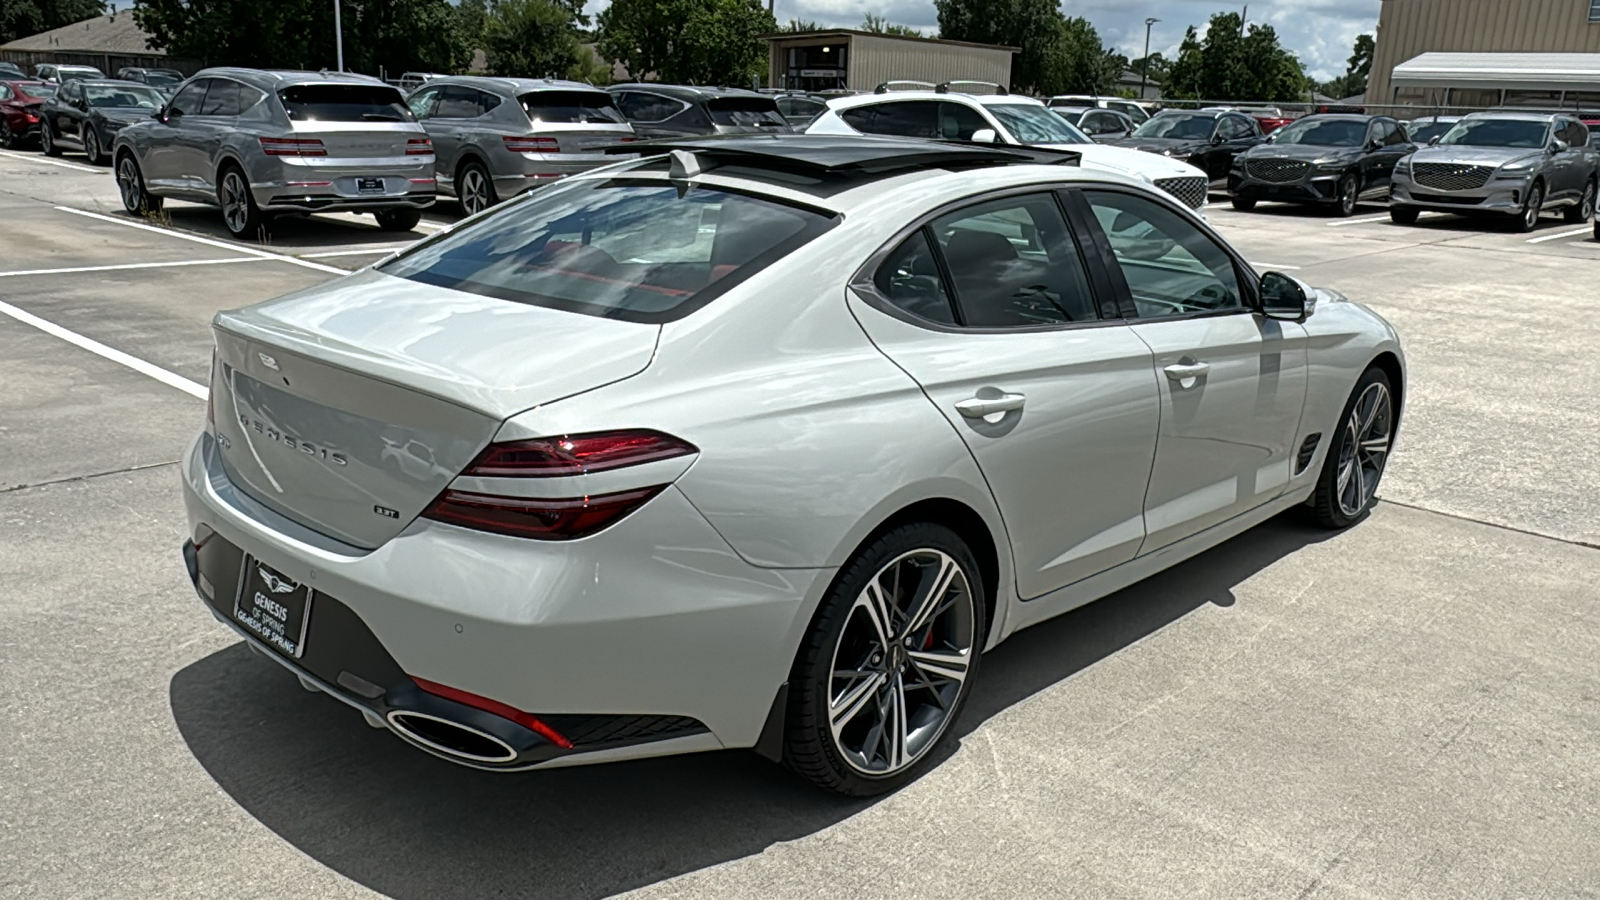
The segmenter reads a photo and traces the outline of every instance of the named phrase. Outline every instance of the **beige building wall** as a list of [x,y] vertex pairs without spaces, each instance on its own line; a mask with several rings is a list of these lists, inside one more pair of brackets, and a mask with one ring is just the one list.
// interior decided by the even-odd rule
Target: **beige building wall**
[[770,40],[768,85],[778,85],[787,70],[787,50],[792,47],[848,44],[847,87],[852,90],[870,91],[885,81],[908,80],[936,83],[955,80],[977,80],[1009,86],[1013,51],[1005,48],[911,39],[900,39],[855,33],[843,37],[831,32],[827,39],[810,36]]
[[1388,103],[1391,97],[1390,76],[1394,67],[1426,52],[1567,52],[1600,53],[1600,24],[1587,21],[1591,0],[1382,0],[1373,65],[1366,98],[1369,104]]

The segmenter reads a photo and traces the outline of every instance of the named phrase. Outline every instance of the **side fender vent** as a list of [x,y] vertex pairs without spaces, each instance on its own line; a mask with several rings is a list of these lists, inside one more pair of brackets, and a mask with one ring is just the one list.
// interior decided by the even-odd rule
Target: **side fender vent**
[[1299,450],[1297,456],[1295,471],[1296,476],[1303,473],[1312,461],[1319,443],[1322,436],[1320,432],[1311,434],[1306,437]]

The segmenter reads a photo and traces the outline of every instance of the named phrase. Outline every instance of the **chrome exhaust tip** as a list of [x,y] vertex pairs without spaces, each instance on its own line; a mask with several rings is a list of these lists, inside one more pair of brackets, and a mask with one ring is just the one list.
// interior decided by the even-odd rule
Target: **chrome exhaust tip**
[[472,762],[492,764],[508,763],[517,759],[518,753],[506,742],[487,732],[433,715],[412,710],[395,710],[386,715],[389,726],[404,738],[445,756]]

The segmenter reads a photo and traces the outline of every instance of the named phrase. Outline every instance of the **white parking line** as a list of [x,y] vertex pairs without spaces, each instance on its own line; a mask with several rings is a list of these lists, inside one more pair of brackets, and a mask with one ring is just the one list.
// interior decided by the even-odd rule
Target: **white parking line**
[[1576,229],[1569,231],[1556,233],[1545,235],[1527,240],[1526,243],[1535,244],[1570,237],[1582,234],[1587,234],[1591,231],[1591,227],[1586,226],[1583,228]]
[[[1390,221],[1390,214],[1383,214],[1356,218],[1344,219],[1326,223],[1330,227],[1338,227],[1350,225]],[[1446,213],[1430,211],[1419,212],[1419,217],[1434,217],[1446,215]]]
[[0,313],[52,335],[107,359],[120,364],[200,399],[206,399],[208,392],[206,387],[188,379],[57,325],[0,300]]
[[92,167],[43,157],[0,150],[0,156],[30,162],[56,166],[81,171],[102,174],[111,174],[108,169]]
[[281,261],[333,274],[348,275],[348,270],[320,264],[295,257],[261,250],[243,245],[211,239],[174,229],[157,227],[120,218],[63,206],[55,206],[56,210],[134,228],[153,232],[206,245],[248,254],[261,258]]
[[383,246],[367,248],[300,254],[300,258],[311,259],[376,254],[385,254],[404,249],[410,245],[397,245],[393,246]]
[[11,271],[0,272],[0,278],[7,277],[85,273],[108,271],[213,265],[265,261],[258,257],[237,257],[211,260],[187,260],[181,261],[120,264]]

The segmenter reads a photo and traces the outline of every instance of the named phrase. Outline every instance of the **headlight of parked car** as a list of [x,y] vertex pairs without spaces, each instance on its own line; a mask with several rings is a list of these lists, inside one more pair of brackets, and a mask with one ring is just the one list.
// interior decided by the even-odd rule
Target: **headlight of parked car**
[[1533,170],[1539,161],[1537,158],[1529,158],[1524,160],[1511,162],[1502,166],[1496,176],[1511,177],[1523,177]]

